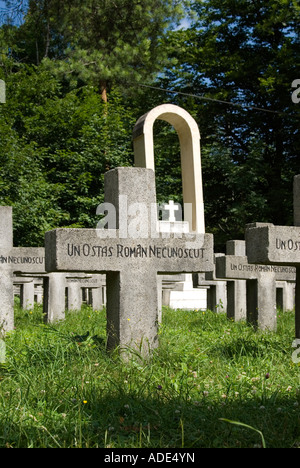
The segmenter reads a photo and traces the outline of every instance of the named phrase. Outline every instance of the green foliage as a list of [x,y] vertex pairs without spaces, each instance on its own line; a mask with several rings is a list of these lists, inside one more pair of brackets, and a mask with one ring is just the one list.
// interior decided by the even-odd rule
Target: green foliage
[[105,108],[96,89],[90,86],[79,89],[72,89],[64,93],[60,82],[41,66],[39,68],[31,67],[23,67],[17,72],[6,77],[8,95],[7,104],[0,107],[1,118],[0,165],[0,203],[14,206],[15,245],[43,245],[45,231],[59,226],[96,227],[96,208],[103,199],[103,178],[106,171],[117,166],[132,164],[132,148],[129,136],[135,121],[131,112],[122,105],[119,93],[112,91],[110,102]]
[[[137,119],[152,108],[165,102],[177,103],[193,115],[199,126],[201,134],[206,230],[214,234],[216,251],[223,251],[227,239],[244,237],[245,223],[261,221],[284,225],[293,223],[292,196],[293,176],[299,172],[299,107],[291,100],[291,85],[298,75],[297,62],[299,54],[299,6],[295,0],[250,1],[242,0],[216,0],[187,2],[152,0],[143,2],[128,0],[86,1],[32,0],[23,21],[16,27],[7,22],[0,30],[0,78],[7,82],[7,103],[0,106],[0,203],[14,205],[16,245],[43,245],[44,231],[57,227],[94,227],[96,223],[96,207],[103,199],[103,178],[106,171],[113,167],[133,164],[132,143],[132,130]],[[171,126],[158,122],[154,127],[156,168],[157,196],[160,203],[172,198],[182,203],[180,155],[178,138]],[[189,96],[164,93],[140,86],[147,83],[185,93]],[[175,27],[189,3],[190,23],[186,29]],[[11,6],[23,11],[26,1],[9,1]],[[108,93],[108,104],[102,104]]]
[[[29,447],[144,448],[219,448],[260,447],[263,443],[269,448],[285,448],[298,447],[300,442],[299,413],[299,365],[294,364],[291,358],[294,333],[294,313],[279,313],[278,333],[258,332],[244,322],[235,323],[227,320],[225,314],[197,311],[175,311],[165,308],[159,336],[160,345],[150,360],[144,361],[137,357],[125,362],[120,360],[118,354],[107,354],[105,350],[106,334],[105,311],[94,311],[87,306],[77,313],[67,313],[66,320],[55,325],[44,325],[41,307],[36,306],[33,311],[23,311],[16,306],[16,330],[5,339],[7,359],[0,369],[0,447]],[[225,424],[223,420],[232,421],[235,425]]]
[[299,169],[299,107],[291,101],[291,85],[298,72],[297,66],[299,53],[299,7],[296,1],[273,0],[269,2],[229,1],[193,1],[192,9],[195,16],[191,27],[185,31],[178,31],[169,33],[169,42],[178,64],[168,74],[168,87],[208,98],[203,100],[182,97],[178,96],[178,103],[194,110],[202,134],[205,198],[207,206],[207,229],[216,233],[216,243],[222,248],[225,238],[242,237],[245,223],[256,220],[285,224],[292,224],[292,182]]
[[23,23],[20,27],[17,34],[17,41],[20,50],[18,56],[27,62],[39,65],[43,60],[47,60],[47,65],[56,72],[73,80],[79,79],[86,83],[92,84],[100,90],[116,83],[121,83],[125,80],[133,80],[148,79],[160,70],[168,60],[168,54],[162,43],[162,38],[167,27],[177,23],[183,15],[183,6],[186,2],[175,0],[144,0],[141,4],[140,0],[107,0],[103,1],[87,0],[83,2],[79,0],[31,0]]

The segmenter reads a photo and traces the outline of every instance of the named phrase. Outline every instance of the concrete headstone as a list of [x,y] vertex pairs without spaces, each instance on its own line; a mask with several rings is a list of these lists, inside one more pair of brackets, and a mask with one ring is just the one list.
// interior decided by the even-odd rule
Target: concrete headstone
[[[116,229],[101,230],[93,229],[60,229],[48,232],[45,237],[46,259],[46,269],[50,272],[85,272],[107,274],[107,323],[108,347],[134,347],[145,355],[158,345],[157,323],[158,319],[158,300],[157,273],[171,274],[210,271],[213,267],[213,236],[209,234],[183,234],[178,238],[174,233],[166,236],[159,232],[157,219],[153,220],[153,203],[156,207],[155,175],[152,169],[124,168],[113,169],[105,174],[105,202],[115,207],[116,219]],[[129,208],[135,207],[135,216],[132,209],[127,211],[132,214],[126,218],[127,226],[127,236],[124,236],[124,214],[122,210],[125,198]],[[137,212],[142,212],[144,216],[139,216]],[[120,223],[122,217],[122,231]]]
[[0,332],[4,333],[13,329],[14,325],[14,311],[13,274],[18,272],[31,273],[45,273],[45,253],[44,248],[25,248],[13,247],[13,228],[12,207],[0,207]]
[[258,223],[249,225],[246,234],[247,254],[249,263],[269,265],[278,265],[286,267],[296,267],[296,297],[295,304],[296,326],[296,338],[300,340],[300,211],[299,213],[300,175],[294,177],[294,222],[295,226],[275,226],[272,224]]
[[[243,255],[226,255],[216,259],[216,276],[220,278],[228,278],[246,281],[246,288],[247,320],[262,329],[267,329],[275,331],[277,327],[276,304],[276,281],[294,281],[296,274],[295,268],[287,266],[276,265],[272,266],[266,265],[253,265],[248,262],[247,256]],[[232,245],[235,242],[239,242],[243,247],[239,253],[245,252],[245,241],[230,241]],[[231,246],[229,242],[228,251],[231,252]]]

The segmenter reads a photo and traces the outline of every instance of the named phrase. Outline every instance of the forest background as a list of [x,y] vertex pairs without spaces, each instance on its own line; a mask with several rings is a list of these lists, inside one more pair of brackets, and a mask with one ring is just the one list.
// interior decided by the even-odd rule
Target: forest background
[[[162,0],[13,0],[0,2],[0,78],[7,83],[7,103],[0,105],[0,204],[14,206],[14,246],[44,246],[44,232],[59,227],[97,227],[96,208],[104,199],[103,186],[105,172],[115,167],[133,165],[132,131],[137,119],[157,105],[171,103],[181,106],[197,120],[201,135],[206,231],[214,234],[216,251],[223,251],[226,240],[244,238],[245,223],[258,221],[286,225],[293,224],[293,177],[300,172],[299,122],[300,90],[295,89],[295,79],[300,81],[299,58],[299,26],[300,7],[297,0],[198,0],[194,1]],[[155,151],[158,203],[166,202],[170,199],[182,203],[181,169],[178,137],[170,125],[158,121],[155,125]]]

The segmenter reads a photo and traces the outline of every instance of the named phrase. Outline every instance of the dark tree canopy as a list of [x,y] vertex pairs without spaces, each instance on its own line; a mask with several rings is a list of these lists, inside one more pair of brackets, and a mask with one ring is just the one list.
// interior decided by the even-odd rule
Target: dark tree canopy
[[[299,173],[299,105],[292,100],[292,83],[300,78],[299,61],[299,4],[294,0],[249,1],[245,0],[211,0],[188,2],[173,0],[10,0],[2,12],[0,76],[7,83],[7,103],[0,106],[0,203],[14,205],[16,242],[25,245],[42,244],[45,230],[61,226],[93,227],[96,223],[96,207],[103,197],[103,176],[108,169],[121,165],[133,165],[132,130],[137,118],[157,105],[168,102],[180,105],[193,115],[200,127],[207,232],[214,232],[216,248],[222,250],[227,239],[243,238],[245,223],[259,221],[292,224],[292,184],[294,175]],[[177,136],[169,125],[157,123],[155,127],[155,151],[158,201],[182,201],[179,146]],[[189,7],[190,16],[186,28],[177,27]],[[159,87],[173,92],[158,91]]]

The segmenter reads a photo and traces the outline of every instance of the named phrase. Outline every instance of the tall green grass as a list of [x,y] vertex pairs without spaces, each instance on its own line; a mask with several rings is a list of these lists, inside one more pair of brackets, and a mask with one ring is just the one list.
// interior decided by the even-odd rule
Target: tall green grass
[[147,362],[137,357],[125,362],[115,353],[108,354],[105,349],[106,325],[105,311],[96,312],[87,307],[76,313],[68,313],[64,322],[52,326],[43,324],[42,308],[37,307],[27,313],[16,306],[16,329],[6,337],[6,363],[0,367],[0,447],[87,447],[174,448],[229,447],[300,447],[300,366],[292,362],[294,331],[294,316],[293,312],[279,313],[278,333],[255,331],[249,324],[229,322],[225,315],[199,311],[175,311],[164,308],[163,323],[159,332],[160,345]]

